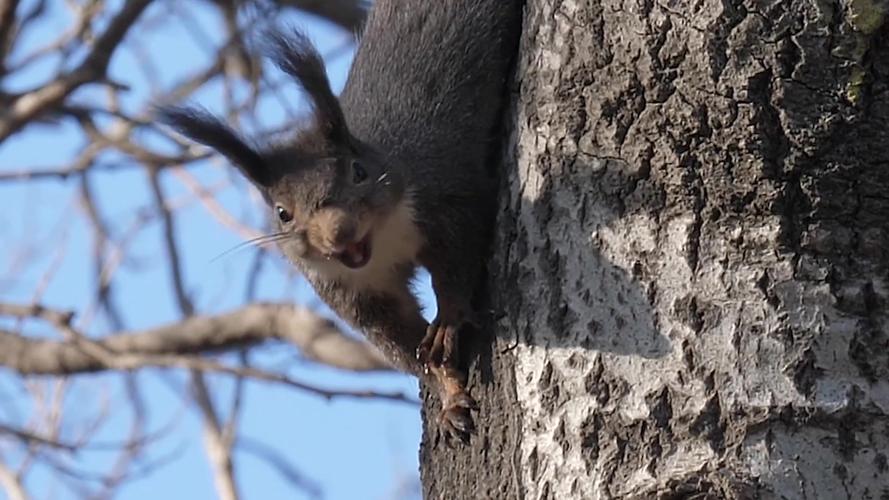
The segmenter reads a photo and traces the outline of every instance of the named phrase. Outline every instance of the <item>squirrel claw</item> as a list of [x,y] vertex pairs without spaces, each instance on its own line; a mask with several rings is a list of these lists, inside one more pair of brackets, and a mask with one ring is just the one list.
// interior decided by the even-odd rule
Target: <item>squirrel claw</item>
[[442,411],[439,417],[439,423],[446,437],[446,441],[450,446],[450,438],[454,438],[465,444],[469,442],[471,434],[475,431],[475,426],[474,421],[470,413],[471,409],[477,409],[478,405],[469,395],[464,392],[452,397],[448,404]]
[[479,409],[479,405],[468,393],[465,386],[465,374],[459,368],[458,332],[465,325],[473,323],[462,315],[449,316],[458,319],[458,321],[441,320],[438,316],[428,327],[426,333],[417,349],[417,358],[423,365],[424,370],[433,373],[439,385],[442,404],[443,408],[438,418],[439,428],[450,448],[452,438],[465,444],[469,442],[471,434],[476,430],[471,411]]
[[439,429],[448,444],[451,438],[455,438],[463,443],[467,443],[476,427],[471,412],[479,409],[479,405],[468,392],[465,383],[465,376],[458,370],[452,367],[432,365],[428,367],[437,381],[442,409],[437,419]]
[[467,392],[462,392],[457,394],[452,397],[453,401],[452,400],[453,405],[472,410],[479,410],[479,405]]
[[439,353],[435,347],[439,329],[438,322],[435,321],[428,326],[425,335],[419,345],[416,352],[418,361],[419,361],[428,367],[430,365],[437,366],[441,364],[436,359],[436,357]]

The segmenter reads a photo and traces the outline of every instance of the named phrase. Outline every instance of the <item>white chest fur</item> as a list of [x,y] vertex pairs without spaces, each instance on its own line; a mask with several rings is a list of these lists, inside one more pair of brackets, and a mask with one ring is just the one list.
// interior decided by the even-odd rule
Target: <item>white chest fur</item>
[[393,286],[403,285],[392,281],[396,278],[392,272],[393,267],[409,263],[415,263],[417,255],[424,243],[423,238],[414,220],[412,197],[407,193],[386,218],[378,221],[372,230],[371,259],[365,266],[359,269],[350,269],[335,260],[313,263],[313,270],[327,279],[336,280],[353,289],[370,289],[382,291],[392,290]]

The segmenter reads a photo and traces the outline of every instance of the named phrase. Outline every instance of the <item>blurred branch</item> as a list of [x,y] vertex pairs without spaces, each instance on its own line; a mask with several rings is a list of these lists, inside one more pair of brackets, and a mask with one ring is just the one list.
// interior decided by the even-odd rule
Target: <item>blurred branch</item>
[[147,435],[146,429],[148,424],[148,412],[134,374],[127,373],[124,379],[126,388],[127,398],[132,408],[134,416],[130,424],[129,436],[125,445],[120,447],[121,452],[110,469],[103,484],[105,490],[101,496],[97,495],[97,498],[111,498],[120,484],[132,477],[132,466],[141,460],[143,452],[147,448],[146,443],[153,437]]
[[195,370],[192,374],[192,385],[195,402],[201,410],[204,424],[204,434],[205,446],[209,459],[214,470],[214,480],[221,500],[237,500],[240,496],[235,476],[231,443],[224,438],[223,424],[221,422],[217,411],[210,396],[210,392],[201,373]]
[[[211,397],[205,378],[199,369],[192,367],[191,374],[191,383],[194,401],[201,412],[204,428],[205,449],[213,469],[217,492],[222,500],[238,500],[240,496],[234,468],[231,443],[226,441],[223,436],[223,425]],[[181,317],[187,319],[194,315],[193,303],[185,291],[179,251],[175,236],[174,218],[165,201],[157,169],[150,169],[149,174],[149,183],[155,202],[157,212],[161,214],[165,248],[170,266],[171,279]]]
[[[56,478],[61,480],[72,486],[79,493],[75,498],[86,498],[95,499],[112,498],[114,485],[126,481],[132,481],[149,475],[159,468],[168,465],[181,457],[185,449],[181,444],[173,450],[159,456],[147,457],[141,457],[138,464],[123,474],[117,471],[109,473],[101,472],[93,472],[85,468],[75,459],[61,455],[44,454],[41,456],[43,464],[47,465],[56,474]],[[105,491],[90,491],[92,485],[85,485],[86,482],[95,483]]]
[[305,477],[290,464],[285,457],[280,455],[274,448],[256,440],[241,437],[237,442],[237,448],[249,452],[270,465],[290,484],[296,489],[303,491],[313,498],[320,498],[324,496],[320,485]]
[[13,25],[15,21],[15,14],[19,1],[17,0],[0,0],[0,76],[4,75],[5,69],[4,61],[11,47],[11,43],[13,31]]
[[36,434],[32,432],[20,429],[13,428],[4,424],[0,423],[0,435],[7,435],[15,438],[30,445],[34,445],[47,446],[51,448],[60,449],[69,452],[74,452],[78,449],[75,444],[64,443],[52,438]]
[[0,483],[4,488],[10,500],[27,500],[29,497],[26,492],[18,474],[11,470],[4,464],[0,461]]
[[[352,371],[385,371],[391,369],[380,354],[366,342],[351,337],[342,332],[330,321],[307,309],[290,305],[256,303],[220,316],[195,316],[174,324],[137,332],[126,332],[89,342],[116,356],[124,355],[137,356],[185,355],[214,353],[273,340],[285,341],[297,346],[305,356],[317,362]],[[72,341],[59,341],[28,338],[0,328],[0,364],[24,375],[60,375],[108,370],[111,366],[84,351],[83,347]],[[66,332],[74,332],[70,324],[73,315],[36,306],[0,304],[0,314],[9,316],[39,318]]]
[[[61,209],[57,227],[42,227],[41,210],[14,210],[4,216],[25,216],[17,247],[10,247],[9,275],[0,286],[35,279],[30,296],[14,291],[0,307],[0,369],[23,388],[22,404],[4,396],[0,440],[10,459],[0,456],[0,498],[26,499],[39,469],[80,498],[103,500],[118,495],[122,484],[177,459],[178,452],[153,460],[163,443],[147,430],[153,408],[142,394],[147,376],[135,370],[160,367],[162,381],[181,380],[172,370],[186,371],[191,390],[182,401],[199,412],[218,497],[237,500],[243,476],[236,467],[243,453],[252,453],[299,490],[318,498],[322,488],[304,476],[273,448],[241,439],[248,381],[266,381],[327,399],[343,397],[382,400],[420,405],[413,394],[322,387],[294,378],[251,350],[275,341],[295,346],[304,358],[353,372],[393,370],[376,349],[305,307],[260,302],[226,313],[202,314],[193,298],[205,292],[203,284],[193,282],[184,250],[193,245],[186,208],[198,202],[210,218],[247,239],[257,237],[253,212],[263,202],[242,185],[201,167],[213,153],[182,139],[154,121],[154,106],[195,99],[220,83],[223,94],[221,115],[238,129],[246,123],[272,138],[292,131],[299,106],[283,89],[291,80],[272,78],[247,40],[265,26],[296,10],[323,18],[353,34],[358,32],[371,2],[359,0],[207,0],[224,17],[224,27],[207,25],[194,2],[173,2],[84,0],[63,2],[0,0],[0,144],[13,151],[0,166],[1,187],[28,190],[27,203],[39,204],[47,180],[75,196],[79,210]],[[171,288],[156,293],[171,295],[181,317],[166,325],[131,331],[126,324],[127,315],[144,306],[143,297],[132,298],[125,271],[165,273]],[[91,267],[95,285],[81,278],[71,292],[86,295],[87,305],[76,313],[42,307],[42,295],[65,279],[67,267]],[[203,48],[203,57],[184,69],[173,69],[153,42],[177,19],[184,27],[184,42]],[[300,283],[299,273],[289,266],[279,272],[262,272],[264,264],[282,265],[270,252],[259,252],[246,274],[247,302],[266,284],[264,276],[275,274],[292,287]],[[114,375],[86,379],[90,395],[108,395],[103,401],[82,404],[82,395],[72,397],[83,379],[69,375],[101,372]],[[110,419],[128,413],[129,424],[115,440],[98,442]],[[284,110],[285,121],[268,130],[260,110],[267,100]],[[88,255],[79,244],[64,245],[67,231],[78,232],[93,230]],[[89,456],[97,449],[115,454],[94,471]],[[240,191],[235,199],[246,200],[241,213],[223,196],[232,187]],[[223,381],[209,375],[234,377],[233,395],[215,385]],[[332,58],[354,45],[351,39],[324,55]],[[144,237],[156,223],[160,231],[147,248]],[[185,189],[160,181],[170,172]],[[32,243],[48,230],[52,244]],[[42,137],[50,141],[31,146],[26,140]],[[123,392],[109,390],[122,381]],[[4,142],[19,132],[22,140]],[[0,232],[5,237],[5,218],[0,221]]]
[[174,422],[172,421],[160,429],[150,433],[141,433],[137,436],[129,436],[126,440],[116,441],[99,441],[91,440],[91,435],[82,435],[75,439],[63,440],[54,433],[48,434],[14,427],[0,421],[0,434],[17,440],[34,447],[45,447],[73,454],[84,451],[94,451],[101,450],[106,451],[124,449],[135,449],[157,441],[169,434],[174,427]]
[[156,211],[161,215],[164,238],[164,244],[170,266],[171,278],[177,304],[183,317],[188,318],[194,314],[194,306],[185,289],[178,248],[175,239],[175,224],[172,212],[166,204],[160,182],[158,169],[149,170],[149,183],[155,203]]
[[59,105],[75,90],[84,84],[105,79],[108,64],[114,51],[121,42],[129,29],[152,0],[127,0],[116,17],[112,19],[107,29],[95,42],[91,51],[80,65],[66,74],[60,76],[44,86],[16,97],[7,111],[0,114],[0,143],[37,116]]

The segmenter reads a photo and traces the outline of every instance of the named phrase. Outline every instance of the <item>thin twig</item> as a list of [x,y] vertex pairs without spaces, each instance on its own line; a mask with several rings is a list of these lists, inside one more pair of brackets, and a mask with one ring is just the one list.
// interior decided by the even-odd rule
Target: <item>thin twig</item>
[[39,89],[23,94],[14,99],[8,111],[0,115],[0,143],[37,116],[58,105],[75,90],[84,84],[102,79],[105,75],[106,70],[112,54],[124,37],[129,29],[146,7],[150,4],[152,0],[129,0],[111,21],[106,30],[96,41],[91,51],[80,65],[68,73],[57,78]]

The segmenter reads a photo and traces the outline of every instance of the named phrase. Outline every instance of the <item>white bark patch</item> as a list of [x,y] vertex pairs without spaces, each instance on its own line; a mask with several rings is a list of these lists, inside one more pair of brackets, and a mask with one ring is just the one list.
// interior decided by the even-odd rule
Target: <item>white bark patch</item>
[[[517,128],[517,175],[510,178],[508,209],[518,217],[508,259],[518,283],[516,303],[533,310],[518,311],[515,368],[517,398],[522,409],[521,476],[527,498],[649,498],[654,491],[675,492],[684,481],[722,481],[736,492],[755,484],[767,498],[876,498],[888,492],[886,418],[889,408],[889,381],[866,373],[885,374],[885,365],[869,364],[889,326],[885,313],[872,306],[889,303],[889,285],[885,276],[841,276],[848,259],[871,260],[886,236],[874,227],[850,244],[830,219],[813,228],[803,227],[820,191],[840,194],[851,186],[842,175],[821,187],[814,164],[799,160],[822,145],[801,145],[821,133],[787,113],[792,107],[799,117],[810,111],[785,97],[804,93],[783,83],[807,58],[794,59],[811,40],[759,41],[772,27],[761,14],[715,0],[672,6],[607,1],[595,3],[533,1],[527,14]],[[807,15],[815,13],[805,2],[794,7],[809,36],[828,28]],[[788,173],[791,164],[802,177],[794,187]],[[827,200],[824,211],[841,211]]]
[[[544,246],[564,257],[563,300],[575,320],[568,331],[554,331],[546,321],[545,306],[522,328],[530,336],[516,350],[516,392],[524,414],[522,446],[523,482],[530,499],[549,494],[557,498],[604,498],[603,479],[608,476],[608,455],[590,461],[587,424],[596,414],[631,425],[656,419],[653,397],[666,388],[684,396],[684,404],[672,407],[674,420],[693,419],[702,413],[711,393],[700,380],[676,380],[676,372],[689,369],[678,345],[694,337],[700,346],[695,363],[718,375],[718,397],[723,408],[739,408],[766,413],[786,405],[834,414],[851,407],[854,387],[862,383],[848,357],[848,342],[857,325],[834,313],[831,290],[824,284],[807,285],[794,280],[789,263],[768,251],[750,258],[762,265],[730,270],[711,260],[694,274],[685,257],[693,221],[685,216],[662,222],[660,243],[655,242],[655,221],[637,216],[601,225],[586,238],[557,237],[573,230],[558,219],[542,227],[528,211],[522,219],[534,246],[521,264],[530,275],[528,295],[545,297],[549,270],[539,264]],[[832,432],[817,431],[802,438],[785,432],[779,446],[766,453],[763,446],[764,435],[755,434],[744,441],[746,468],[788,493],[798,491],[801,480],[806,479],[805,489],[813,492],[836,483],[834,476],[806,477],[805,471],[816,467],[814,458]],[[624,492],[643,491],[659,484],[663,477],[674,477],[712,465],[718,458],[705,440],[684,442],[661,458],[657,476],[642,467],[626,480]],[[789,326],[816,335],[818,367],[838,375],[816,384],[812,397],[801,395],[787,366],[799,353],[787,352],[779,335]],[[701,307],[718,307],[718,321],[698,336],[676,312],[677,305],[691,295],[701,298]],[[656,252],[655,301],[647,304],[638,290],[646,288],[646,283],[627,284],[638,257]],[[620,397],[601,403],[595,389],[585,383],[600,363],[625,388]],[[764,268],[780,281],[772,285],[785,313],[777,315],[757,287]],[[760,226],[746,228],[745,238],[766,242],[777,237],[775,220],[764,220]],[[879,381],[869,387],[867,404],[889,409],[889,383]],[[732,246],[730,230],[726,240],[709,242],[713,253]],[[875,459],[870,451],[854,458],[863,465]],[[857,439],[874,447],[883,441],[863,435]],[[590,301],[581,298],[586,290],[592,294]],[[592,345],[577,345],[585,336]],[[587,240],[589,247],[569,243]]]

